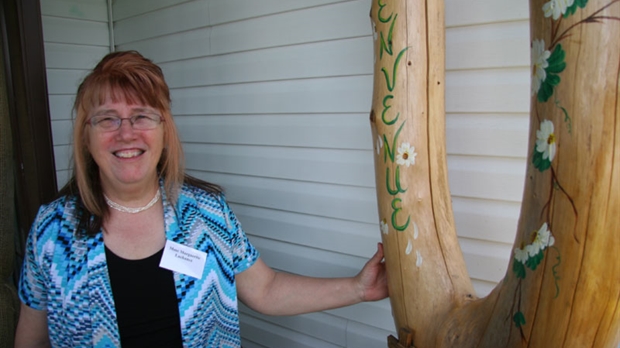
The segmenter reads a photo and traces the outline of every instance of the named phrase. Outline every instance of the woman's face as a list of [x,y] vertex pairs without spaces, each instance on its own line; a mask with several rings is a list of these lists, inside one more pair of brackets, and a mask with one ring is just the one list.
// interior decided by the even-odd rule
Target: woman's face
[[149,106],[138,104],[129,104],[124,101],[113,101],[108,97],[104,103],[92,110],[89,119],[95,116],[109,116],[123,119],[118,130],[106,131],[97,126],[90,124],[86,141],[90,153],[98,165],[103,188],[108,190],[144,187],[156,184],[158,179],[157,168],[164,146],[164,127],[162,122],[153,129],[143,130],[137,130],[133,128],[129,118],[138,115],[161,115],[159,111]]

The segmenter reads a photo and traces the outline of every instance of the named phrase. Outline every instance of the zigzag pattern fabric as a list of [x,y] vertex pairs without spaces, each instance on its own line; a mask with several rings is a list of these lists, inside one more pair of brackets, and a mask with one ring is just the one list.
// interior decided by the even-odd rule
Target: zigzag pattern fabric
[[[98,347],[121,347],[112,292],[109,279],[102,232],[91,238],[77,237],[77,199],[73,197],[62,197],[40,209],[28,238],[19,292],[22,302],[34,309],[47,311],[50,339],[53,347],[89,346]],[[175,208],[163,195],[165,226],[167,239],[208,253],[202,278],[198,279],[173,271],[177,296],[184,347],[240,347],[240,336],[235,275],[249,268],[259,257],[258,251],[252,246],[223,196],[216,196],[194,187],[183,185]]]

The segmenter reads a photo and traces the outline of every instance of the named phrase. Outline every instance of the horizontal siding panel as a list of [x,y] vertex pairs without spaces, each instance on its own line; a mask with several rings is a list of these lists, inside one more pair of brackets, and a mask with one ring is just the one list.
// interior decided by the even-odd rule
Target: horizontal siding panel
[[[242,329],[241,331],[244,347],[252,347],[244,340],[253,338],[250,333],[246,333],[244,329],[245,322],[252,322],[256,319],[276,325],[277,329],[283,328],[298,332],[308,336],[318,338],[341,347],[364,348],[375,348],[384,346],[388,336],[392,335],[396,336],[395,332],[381,329],[353,321],[349,321],[326,314],[322,313],[315,313],[304,315],[288,317],[282,317],[266,316],[251,312],[241,305],[241,317]],[[270,341],[263,341],[262,338],[258,341],[271,347],[284,347],[279,341],[274,344]],[[270,335],[269,331],[264,334]]]
[[125,20],[119,20],[115,19],[114,26],[114,31],[115,43],[121,45],[127,43],[189,30],[205,27],[209,25],[208,4],[206,0],[185,2],[161,10],[157,10],[132,17]]
[[289,244],[255,236],[250,236],[251,243],[261,252],[261,257],[268,265],[277,270],[314,277],[351,277],[356,275],[362,268],[367,260],[372,254],[365,258],[356,257],[307,247],[300,245]]
[[161,9],[194,0],[152,0],[146,1],[124,0],[114,0],[112,6],[114,20],[120,20]]
[[355,186],[374,187],[374,169],[371,151],[352,151],[317,149],[246,146],[240,149],[240,146],[228,145],[184,144],[187,167],[196,170],[273,178]]
[[61,120],[72,120],[72,109],[75,98],[75,95],[48,95],[50,110],[50,114],[52,121]]
[[120,44],[116,43],[117,50],[136,50],[146,57],[159,64],[163,62],[200,57],[210,55],[211,51],[209,43],[211,28],[207,27],[160,37],[124,44]]
[[465,69],[480,69],[522,66],[529,67],[530,61],[529,20],[514,22],[508,22],[453,28],[449,28],[445,31],[446,39],[446,70]]
[[372,76],[356,76],[352,77],[330,78],[299,80],[293,80],[286,82],[267,82],[246,84],[171,90],[171,96],[174,101],[172,108],[174,114],[180,115],[229,114],[250,114],[263,113],[267,114],[282,113],[302,113],[369,112],[372,94]]
[[370,348],[385,347],[387,341],[387,337],[391,335],[395,337],[399,337],[394,330],[385,330],[351,321],[347,328],[347,347],[356,348]]
[[81,0],[44,0],[40,2],[42,15],[77,19],[99,21],[107,23],[108,19],[108,8],[106,0],[91,0],[87,1]]
[[249,235],[295,244],[302,244],[313,248],[362,257],[368,257],[376,252],[377,244],[381,240],[378,223],[373,224],[333,219],[258,207],[232,204],[233,210],[241,222],[244,230]]
[[[184,142],[202,142],[206,140],[210,143],[225,144],[281,146],[365,150],[372,150],[372,139],[368,113],[362,114],[328,114],[292,115],[288,114],[274,115],[178,116],[174,119]],[[529,114],[510,114],[506,115],[488,114],[447,114],[446,119],[446,140],[448,153],[454,155],[475,155],[517,157],[524,158],[527,154],[527,139],[529,123]]]
[[481,298],[486,296],[498,285],[497,282],[493,282],[483,281],[475,279],[472,279],[472,283],[474,290],[477,295],[477,296]]
[[267,316],[253,311],[241,303],[239,307],[240,313],[278,326],[332,343],[341,346],[346,346],[346,332],[348,324],[347,320],[328,314],[321,312],[292,316]]
[[56,173],[57,188],[59,189],[63,187],[69,180],[70,179],[71,171],[69,170],[57,170]]
[[54,152],[55,166],[56,170],[66,170],[70,168],[70,162],[72,154],[72,147],[69,145],[54,145]]
[[372,37],[349,39],[273,48],[232,54],[212,56],[196,59],[161,64],[168,83],[171,88],[203,86],[249,82],[336,76],[357,75],[363,74],[371,75],[373,62],[372,45]]
[[209,9],[210,21],[213,25],[236,21],[273,14],[278,13],[304,9],[312,7],[341,2],[345,0],[289,0],[285,1],[277,0],[254,0],[250,1],[244,0],[229,0],[225,1],[209,1]]
[[225,189],[228,200],[232,203],[236,203],[286,211],[373,224],[378,223],[378,217],[376,195],[374,188],[362,188],[356,187],[281,180],[205,172],[201,172],[190,170],[191,174],[204,180],[221,185]]
[[445,0],[445,19],[447,27],[470,25],[485,23],[502,22],[520,20],[527,20],[529,17],[529,6],[527,1],[497,0],[475,0],[471,1],[453,0]]
[[98,22],[42,16],[42,22],[44,41],[48,43],[52,42],[56,43],[75,44],[80,44],[94,46],[109,46],[109,33],[108,24],[103,22]]
[[368,113],[362,114],[314,114],[252,115],[200,116],[176,116],[175,121],[183,142],[202,142],[206,140],[213,144],[228,144],[302,147],[365,150],[372,150],[372,139]]
[[495,200],[502,200],[520,202],[522,198],[524,183],[524,179],[526,164],[523,160],[502,158],[491,158],[467,156],[448,156],[447,160],[450,190],[453,196],[479,198]]
[[[206,180],[220,184],[227,190],[229,199],[233,202],[301,213],[369,223],[378,222],[375,188],[368,188],[273,179],[208,172],[192,171]],[[448,161],[450,186],[453,196],[520,202],[523,190],[523,177],[525,166],[521,161],[477,158],[458,158]]]
[[90,71],[88,70],[77,70],[55,69],[47,69],[48,89],[48,94],[73,94],[77,93],[78,86]]
[[93,69],[98,62],[109,52],[109,47],[97,46],[91,46],[53,43],[44,43],[46,67],[48,69],[78,69],[89,70]]
[[477,279],[490,282],[497,282],[502,279],[505,275],[512,249],[512,244],[505,244],[479,240],[472,240],[465,238],[460,238],[459,243],[461,247],[467,268],[471,278]]
[[53,142],[56,145],[67,145],[71,144],[73,127],[73,122],[69,120],[52,120],[51,125],[52,128]]
[[374,327],[383,330],[389,331],[394,330],[394,323],[389,299],[385,299],[377,302],[364,302],[356,305],[344,307],[327,311],[328,313],[342,317],[358,323]]
[[[270,240],[251,236],[251,241],[261,253],[261,257],[267,264],[275,269],[282,271],[316,277],[347,277],[354,276],[361,270],[365,263],[372,255],[362,258],[319,250]],[[389,300],[385,299],[377,302],[365,302],[352,306],[326,311],[329,313],[347,319],[388,330],[392,330],[393,322]]]
[[243,334],[242,332],[241,334],[241,343],[243,348],[272,348],[270,347],[269,347],[252,342],[244,339]]
[[511,202],[495,200],[490,200],[470,198],[452,197],[452,201],[455,223],[457,227],[457,232],[460,237],[466,237],[472,239],[485,240],[502,243],[512,244],[515,238],[521,206],[519,202]]
[[296,332],[284,328],[256,318],[246,315],[241,315],[240,322],[240,327],[243,346],[249,346],[245,341],[253,342],[261,345],[267,347],[307,348],[340,348],[337,345]]
[[529,113],[530,89],[530,75],[529,68],[515,68],[511,69],[497,69],[450,71],[446,72],[446,112],[457,113],[475,113],[494,112],[498,113],[511,112]]
[[529,114],[446,114],[446,149],[449,155],[459,155],[499,156],[523,158],[527,157],[527,151],[529,127]]
[[[370,7],[368,1],[349,1],[328,6],[323,6],[312,8],[302,11],[295,11],[226,24],[213,27],[211,45],[213,54],[219,54],[271,47],[363,36],[372,36],[372,31],[369,16]],[[343,20],[343,14],[346,14],[347,19]]]

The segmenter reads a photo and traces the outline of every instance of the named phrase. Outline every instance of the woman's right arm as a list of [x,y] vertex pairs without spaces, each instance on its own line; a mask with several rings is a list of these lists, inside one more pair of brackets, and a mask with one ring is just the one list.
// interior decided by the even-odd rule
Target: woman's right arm
[[22,303],[16,332],[15,343],[15,348],[46,347],[51,347],[49,339],[47,323],[47,312],[45,311],[33,309]]

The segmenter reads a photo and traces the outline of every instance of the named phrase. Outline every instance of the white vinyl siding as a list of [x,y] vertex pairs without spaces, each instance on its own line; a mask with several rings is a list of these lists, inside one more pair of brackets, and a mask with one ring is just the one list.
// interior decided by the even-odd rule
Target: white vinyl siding
[[[369,14],[371,1],[301,0],[117,0],[113,2],[114,38],[117,50],[136,49],[162,67],[171,88],[173,113],[184,144],[188,172],[198,177],[222,185],[247,234],[270,266],[281,271],[325,277],[354,275],[373,253],[380,238],[377,214],[371,132],[368,118],[372,95],[373,42]],[[525,174],[529,112],[529,26],[527,2],[487,0],[470,1],[446,0],[446,135],[450,186],[457,230],[468,268],[479,296],[486,295],[505,274],[517,225]],[[383,301],[293,317],[272,317],[260,315],[241,305],[243,347],[385,347],[387,336],[395,332],[389,301]],[[62,85],[50,90],[50,101],[54,100],[55,146],[68,152],[68,143],[58,143],[70,122],[70,99],[82,70],[90,68],[102,54],[94,54],[88,67],[48,66],[48,70],[60,69]],[[103,34],[92,35],[102,41],[95,45],[104,55],[107,49]],[[58,10],[48,9],[43,15],[56,19]],[[103,29],[107,24],[103,18],[93,21]],[[58,7],[68,1],[55,0]],[[46,55],[50,44],[46,34]],[[95,1],[72,0],[81,4]]]
[[465,2],[457,0],[445,0],[446,36],[446,136],[449,178],[455,221],[460,243],[468,269],[476,290],[480,296],[486,296],[505,275],[517,226],[523,192],[525,170],[527,162],[527,142],[529,126],[530,77],[529,66],[529,11],[527,1],[504,1],[480,0]]
[[70,177],[70,166],[72,135],[72,107],[78,85],[84,77],[104,55],[110,51],[108,16],[108,8],[106,0],[41,0],[41,5],[45,60],[47,73],[47,83],[57,179],[58,188],[62,187]]

